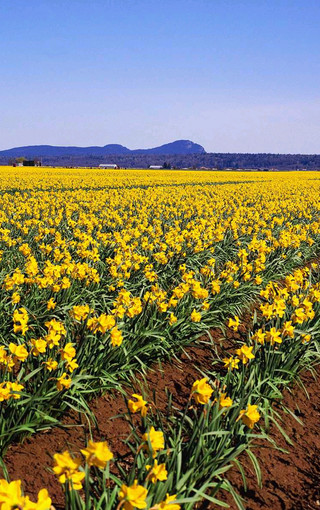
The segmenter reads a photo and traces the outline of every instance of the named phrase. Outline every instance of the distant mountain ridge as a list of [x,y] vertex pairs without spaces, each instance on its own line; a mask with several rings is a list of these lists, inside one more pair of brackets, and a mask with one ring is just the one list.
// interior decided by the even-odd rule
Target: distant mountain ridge
[[139,149],[131,150],[124,146],[119,144],[109,144],[102,147],[98,146],[87,147],[39,145],[19,147],[0,151],[0,157],[24,157],[28,158],[41,157],[81,156],[93,156],[142,154],[169,155],[206,154],[205,149],[200,145],[188,140],[178,140],[173,142],[165,144],[161,146],[148,149]]

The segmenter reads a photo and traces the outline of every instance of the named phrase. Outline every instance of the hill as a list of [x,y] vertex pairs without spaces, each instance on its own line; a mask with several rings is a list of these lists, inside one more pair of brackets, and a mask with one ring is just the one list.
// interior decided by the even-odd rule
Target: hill
[[205,154],[206,152],[202,146],[189,140],[178,140],[158,147],[147,149],[139,149],[131,150],[119,144],[109,144],[102,147],[98,146],[84,147],[77,147],[73,146],[69,147],[60,146],[42,145],[28,146],[18,147],[6,150],[0,151],[0,157],[14,158],[19,157],[33,158],[77,156],[76,157],[92,156],[90,157],[110,155],[139,154],[153,155],[151,154],[162,155],[170,155]]

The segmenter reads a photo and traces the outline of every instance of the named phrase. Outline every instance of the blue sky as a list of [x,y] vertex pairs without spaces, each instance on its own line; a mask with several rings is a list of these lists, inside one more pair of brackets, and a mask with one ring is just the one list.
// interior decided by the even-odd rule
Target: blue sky
[[40,144],[89,146],[120,143],[130,148],[150,147],[178,139],[190,139],[201,144],[210,152],[263,152],[320,153],[320,0],[1,0],[0,5],[0,149],[23,145]]

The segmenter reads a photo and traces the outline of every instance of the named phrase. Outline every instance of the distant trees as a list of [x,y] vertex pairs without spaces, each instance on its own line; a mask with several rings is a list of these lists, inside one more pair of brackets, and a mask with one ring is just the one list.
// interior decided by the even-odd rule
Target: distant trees
[[[202,167],[219,169],[230,168],[240,169],[244,168],[249,169],[257,169],[262,170],[267,169],[290,170],[300,169],[313,170],[320,170],[320,155],[278,154],[248,154],[236,153],[232,154],[222,153],[209,153],[205,154],[173,155],[166,155],[164,161],[164,156],[155,154],[131,154],[109,155],[116,158],[117,163],[120,167],[135,168],[146,168],[151,165],[158,165],[168,169],[173,167],[184,168],[198,168]],[[55,166],[86,166],[93,167],[98,166],[101,162],[101,158],[89,155],[87,156],[71,156],[51,157],[42,157],[43,164]],[[9,158],[0,156],[0,164],[8,164]],[[24,158],[17,158],[16,162],[20,161],[23,162]]]

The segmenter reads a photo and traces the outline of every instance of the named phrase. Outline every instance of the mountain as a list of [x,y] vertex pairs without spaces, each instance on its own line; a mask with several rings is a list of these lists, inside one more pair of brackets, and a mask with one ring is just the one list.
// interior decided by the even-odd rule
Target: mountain
[[23,156],[27,158],[38,157],[50,157],[73,156],[88,156],[90,155],[101,156],[109,154],[126,154],[132,151],[121,145],[115,144],[111,144],[103,147],[96,146],[88,147],[74,147],[72,146],[68,147],[44,145],[26,146],[14,148],[2,151],[0,151],[0,156],[15,157],[21,157]]
[[193,142],[189,140],[179,140],[157,147],[149,149],[138,149],[130,152],[137,154],[148,154],[171,155],[175,155],[182,154],[180,155],[193,154],[205,154],[206,152],[204,148],[200,145]]
[[147,149],[139,149],[131,150],[119,144],[109,144],[102,147],[98,146],[84,147],[70,147],[43,145],[27,146],[14,148],[6,150],[0,151],[0,157],[8,157],[13,158],[22,156],[27,158],[42,157],[80,156],[96,156],[133,154],[179,155],[198,154],[205,154],[206,152],[202,146],[189,140],[178,140],[158,147]]

